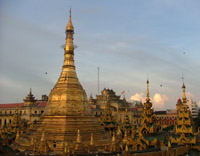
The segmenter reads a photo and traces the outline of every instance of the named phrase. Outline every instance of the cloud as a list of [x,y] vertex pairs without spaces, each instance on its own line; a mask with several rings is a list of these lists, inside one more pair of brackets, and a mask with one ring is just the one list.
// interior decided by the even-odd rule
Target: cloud
[[133,95],[130,97],[130,101],[135,101],[133,100],[137,101],[141,101],[144,102],[145,98],[144,97],[143,98],[144,94],[142,91],[141,93],[137,93]]
[[[155,94],[154,95],[152,100],[151,98],[151,100],[153,104],[153,108],[156,109],[164,109],[165,107],[165,103],[168,99],[168,97],[166,95],[157,93]],[[144,104],[145,100],[144,94],[142,91],[141,93],[137,93],[133,95],[130,97],[130,101],[135,101],[133,100],[138,101],[142,101]]]
[[186,92],[186,97],[189,99],[190,98],[194,99],[196,97],[190,92]]
[[161,95],[163,94],[156,93],[153,97],[153,107],[156,109],[163,109],[165,106],[165,101],[169,100],[167,99],[169,98],[165,95]]

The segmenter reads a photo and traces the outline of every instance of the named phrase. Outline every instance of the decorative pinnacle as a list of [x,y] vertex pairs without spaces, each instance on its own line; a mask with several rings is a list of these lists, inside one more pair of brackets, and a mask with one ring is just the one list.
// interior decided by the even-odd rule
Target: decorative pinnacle
[[115,142],[116,141],[115,136],[115,132],[113,132],[112,141],[113,142]]
[[149,80],[147,78],[147,93],[146,100],[149,101],[150,100],[149,95]]
[[90,145],[94,145],[93,133],[91,133],[91,136]]
[[40,141],[42,142],[45,141],[45,137],[44,130],[43,128],[41,139]]
[[80,143],[81,141],[80,134],[80,130],[78,128],[77,133],[77,143]]
[[69,20],[68,24],[66,28],[67,31],[74,31],[74,28],[72,23],[71,14],[71,9],[70,7],[69,16]]
[[185,89],[186,88],[184,82],[182,87],[183,91],[183,97],[182,95],[183,104],[186,104],[187,100],[186,96]]

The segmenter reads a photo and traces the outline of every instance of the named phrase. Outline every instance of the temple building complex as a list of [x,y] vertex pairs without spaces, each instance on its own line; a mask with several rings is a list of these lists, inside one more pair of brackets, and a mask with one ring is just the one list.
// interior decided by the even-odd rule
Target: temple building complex
[[46,95],[42,95],[42,99],[40,100],[36,100],[33,95],[31,89],[30,90],[30,91],[26,98],[24,99],[24,103],[20,103],[4,104],[0,104],[0,128],[5,126],[13,122],[13,118],[15,114],[16,110],[18,110],[21,117],[25,122],[32,122],[36,123],[39,119],[40,117],[43,113],[47,103],[48,98]]
[[[188,108],[184,82],[182,87],[183,91],[182,100],[178,99],[176,106],[176,110],[154,111],[153,105],[150,96],[149,81],[147,78],[146,98],[144,103],[138,101],[134,105],[123,97],[122,99],[111,89],[104,88],[101,92],[101,95],[96,95],[96,98],[92,98],[92,93],[88,99],[85,91],[78,79],[74,59],[74,46],[73,42],[74,32],[74,27],[72,23],[71,10],[70,8],[69,20],[65,30],[66,35],[66,39],[64,51],[64,61],[60,75],[54,87],[48,96],[42,96],[42,100],[36,100],[31,89],[24,100],[24,103],[4,104],[0,104],[0,155],[7,152],[28,155],[60,155],[64,156],[79,155],[85,155],[92,156],[96,155],[125,156],[175,156],[188,154],[192,150],[197,150],[194,152],[200,153],[200,132],[195,132],[193,119],[191,112]],[[172,125],[172,129],[163,131],[164,129]]]

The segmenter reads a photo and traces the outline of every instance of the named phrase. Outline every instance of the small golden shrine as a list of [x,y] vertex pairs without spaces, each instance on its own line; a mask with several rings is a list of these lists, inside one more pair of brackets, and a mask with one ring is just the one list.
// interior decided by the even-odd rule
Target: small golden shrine
[[124,133],[126,130],[129,134],[131,131],[132,126],[129,118],[129,117],[127,113],[127,109],[126,107],[124,120],[122,124],[122,129]]
[[187,144],[196,144],[197,139],[196,136],[195,134],[194,136],[194,124],[191,113],[188,106],[187,105],[187,100],[186,96],[185,89],[186,88],[184,82],[182,88],[183,89],[182,104],[179,109],[178,112],[177,119],[177,123],[175,127],[175,136],[172,136],[170,137],[171,143],[175,143],[180,145]]
[[156,124],[155,119],[154,111],[152,107],[152,103],[149,101],[151,101],[149,95],[149,80],[147,80],[147,91],[146,102],[144,104],[143,115],[142,113],[141,119],[141,123],[138,127],[138,133],[142,133],[144,135],[149,135],[157,133],[158,129]]
[[26,98],[24,100],[24,106],[30,106],[34,105],[36,101],[35,98],[32,93],[32,92],[31,88],[30,91]]
[[112,112],[110,108],[110,106],[109,95],[107,96],[106,105],[104,111],[102,115],[99,120],[101,124],[102,126],[103,124],[103,127],[107,130],[113,131],[116,127],[116,122],[113,117]]

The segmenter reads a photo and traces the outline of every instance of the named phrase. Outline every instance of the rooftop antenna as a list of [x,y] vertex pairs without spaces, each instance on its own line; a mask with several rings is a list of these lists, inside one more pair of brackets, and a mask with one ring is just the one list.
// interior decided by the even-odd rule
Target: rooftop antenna
[[98,72],[98,81],[97,79],[98,83],[97,81],[98,87],[98,96],[99,94],[99,73],[100,67],[97,68]]

